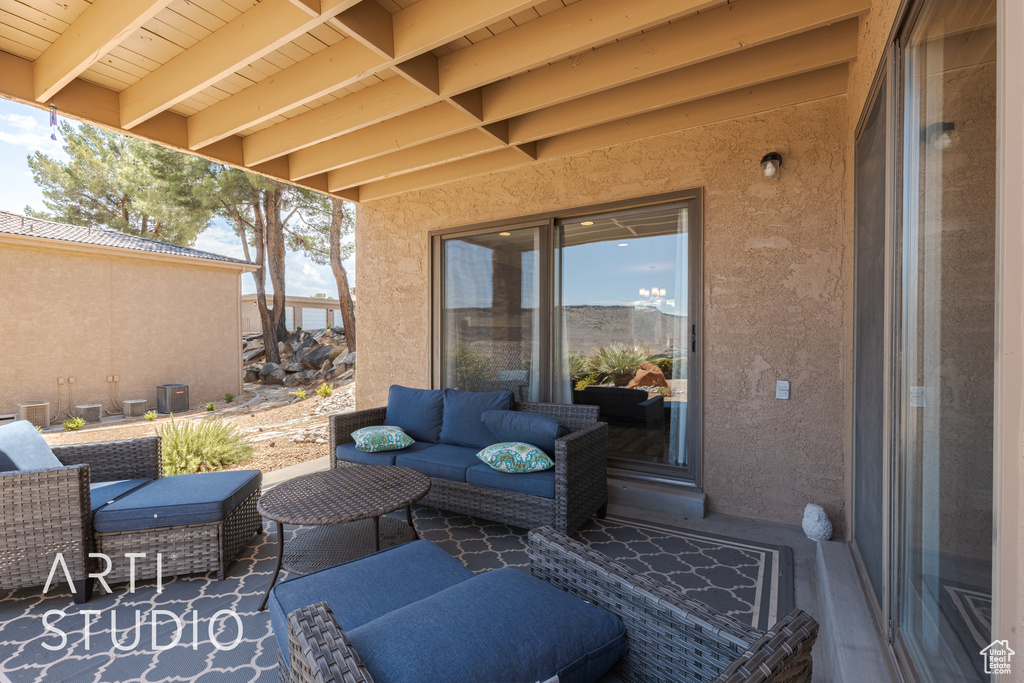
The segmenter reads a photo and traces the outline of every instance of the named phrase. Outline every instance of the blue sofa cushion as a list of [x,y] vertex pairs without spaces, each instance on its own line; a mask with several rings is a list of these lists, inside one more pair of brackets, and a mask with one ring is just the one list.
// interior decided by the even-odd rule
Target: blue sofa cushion
[[494,410],[484,412],[481,416],[481,421],[492,435],[494,442],[524,442],[536,446],[550,456],[555,456],[555,440],[570,433],[569,429],[550,416],[511,410]]
[[240,470],[178,475],[158,479],[98,510],[94,520],[94,529],[100,533],[205,523],[223,520],[262,484],[262,475],[260,471]]
[[443,393],[443,423],[440,434],[441,443],[475,448],[479,450],[497,441],[480,418],[484,412],[492,410],[508,410],[512,408],[514,399],[512,391],[486,392],[475,392],[445,389]]
[[482,464],[477,456],[478,449],[444,444],[439,444],[418,452],[409,452],[409,449],[396,452],[395,465],[412,468],[430,477],[462,482],[466,482],[466,470],[474,465]]
[[354,443],[339,444],[336,449],[336,456],[339,460],[358,464],[379,465],[395,465],[396,458],[399,454],[419,452],[436,447],[437,444],[426,442],[416,442],[406,448],[396,451],[369,453],[358,450]]
[[425,441],[438,444],[442,425],[444,404],[442,391],[418,389],[392,385],[390,388],[385,420],[386,425],[399,427],[416,441]]
[[91,510],[95,512],[99,508],[154,480],[146,478],[100,482],[91,482],[90,487]]
[[473,577],[473,573],[441,548],[424,539],[391,548],[354,561],[280,583],[272,591],[269,603],[270,614],[274,635],[284,659],[288,661],[287,613],[323,600],[329,604],[341,628],[348,632],[383,615]]
[[0,427],[0,471],[36,470],[62,467],[62,464],[53,453],[45,440],[36,430],[34,425],[25,420],[20,420]]
[[547,498],[554,498],[555,486],[555,469],[550,469],[538,472],[528,472],[511,474],[499,471],[484,463],[480,463],[466,470],[466,482],[471,485],[520,493]]
[[625,627],[619,618],[522,571],[510,567],[481,574],[421,600],[391,612],[346,633],[374,680],[396,683],[460,683],[545,681],[557,675],[559,683],[591,683],[598,680],[627,650]]

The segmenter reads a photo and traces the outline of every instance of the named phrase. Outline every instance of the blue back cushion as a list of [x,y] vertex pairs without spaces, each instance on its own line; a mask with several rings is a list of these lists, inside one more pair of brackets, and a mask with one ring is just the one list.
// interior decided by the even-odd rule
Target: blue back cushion
[[0,427],[0,471],[32,470],[62,467],[62,464],[52,452],[46,441],[36,430],[34,425],[24,419]]
[[438,443],[441,431],[444,406],[442,391],[418,389],[392,385],[390,389],[385,421],[386,425],[398,427],[415,440]]
[[384,615],[346,633],[374,680],[396,683],[480,683],[486,681],[546,681],[557,674],[559,683],[594,683],[627,651],[625,627],[619,618],[518,569],[506,568],[480,574],[435,594]]
[[550,416],[511,410],[485,411],[481,417],[482,422],[491,433],[495,442],[522,442],[536,446],[550,456],[554,456],[555,440],[570,433],[569,429]]
[[493,410],[511,410],[514,399],[512,391],[486,392],[474,392],[451,389],[445,389],[443,393],[443,423],[440,434],[442,443],[475,448],[483,448],[496,442],[495,438],[481,420],[482,413]]

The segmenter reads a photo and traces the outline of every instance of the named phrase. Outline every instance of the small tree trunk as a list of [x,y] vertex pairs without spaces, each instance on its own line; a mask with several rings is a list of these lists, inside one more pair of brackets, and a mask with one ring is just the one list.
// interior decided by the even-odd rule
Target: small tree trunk
[[266,361],[280,364],[280,356],[278,350],[276,329],[268,308],[265,288],[266,280],[266,229],[259,201],[253,203],[254,214],[254,236],[257,270],[253,273],[256,286],[257,304],[260,315],[263,334]]
[[347,347],[350,352],[356,351],[356,334],[355,313],[346,270],[342,265],[340,242],[344,217],[344,202],[341,198],[331,197],[332,213],[330,232],[330,262],[333,274],[337,283],[340,306]]
[[267,264],[273,286],[274,316],[274,328],[276,332],[277,339],[282,340],[287,339],[287,332],[285,310],[285,260],[286,256],[283,221],[281,215],[282,188],[278,185],[272,189],[264,192],[266,226]]

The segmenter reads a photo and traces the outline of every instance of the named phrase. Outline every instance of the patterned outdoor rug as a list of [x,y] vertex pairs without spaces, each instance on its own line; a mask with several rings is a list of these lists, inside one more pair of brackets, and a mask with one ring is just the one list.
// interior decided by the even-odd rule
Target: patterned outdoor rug
[[[126,584],[115,585],[109,596],[98,587],[88,605],[74,605],[64,583],[44,596],[41,587],[0,593],[0,681],[149,682],[196,681],[202,683],[277,682],[277,648],[270,629],[268,613],[255,611],[273,571],[277,540],[272,532],[257,537],[230,567],[228,579],[218,582],[212,574],[165,579],[162,592],[157,594],[155,581],[139,582],[132,594]],[[590,522],[576,534],[583,542],[663,582],[678,586],[709,605],[760,628],[766,628],[793,607],[793,563],[790,549],[611,517]],[[476,572],[508,566],[527,568],[526,531],[425,508],[413,510],[421,536],[438,544]],[[46,619],[53,629],[47,632],[42,619],[49,610],[60,610]],[[117,634],[116,642],[111,639],[112,621]],[[136,616],[141,624],[136,642]]]

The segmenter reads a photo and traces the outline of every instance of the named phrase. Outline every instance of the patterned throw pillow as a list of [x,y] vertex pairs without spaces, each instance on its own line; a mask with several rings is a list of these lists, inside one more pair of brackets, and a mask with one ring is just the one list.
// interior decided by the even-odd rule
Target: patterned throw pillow
[[542,451],[533,445],[517,442],[503,442],[486,447],[478,453],[477,457],[494,469],[508,473],[516,473],[537,472],[549,469],[555,465],[552,459]]
[[416,442],[401,429],[393,426],[374,426],[360,429],[351,434],[357,449],[361,451],[371,453],[404,449]]

